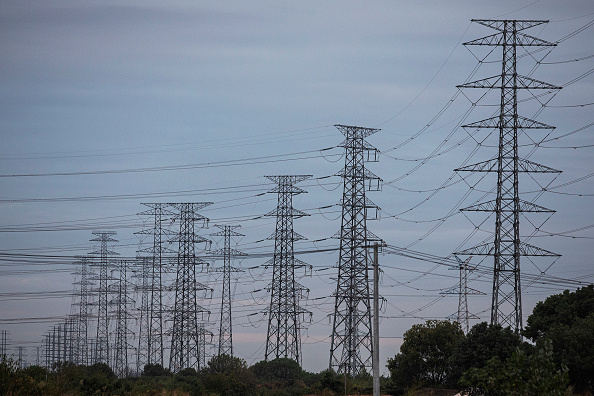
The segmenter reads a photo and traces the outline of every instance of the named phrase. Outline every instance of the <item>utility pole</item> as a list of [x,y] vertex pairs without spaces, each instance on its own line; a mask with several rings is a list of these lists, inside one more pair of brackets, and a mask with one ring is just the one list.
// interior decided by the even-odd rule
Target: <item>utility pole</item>
[[[173,315],[173,324],[171,344],[170,363],[169,367],[174,374],[185,368],[194,368],[198,371],[204,364],[205,360],[204,341],[206,334],[204,327],[204,316],[211,313],[197,303],[197,291],[207,291],[208,287],[198,282],[196,276],[196,266],[207,264],[195,255],[195,243],[211,242],[195,233],[195,223],[202,220],[204,228],[209,220],[196,212],[211,204],[211,202],[202,203],[174,203],[169,205],[179,210],[177,218],[179,222],[179,234],[171,241],[177,241],[179,245],[177,264],[177,276],[175,286],[175,301]],[[199,314],[202,319],[199,323]]]
[[373,298],[373,362],[373,396],[380,396],[380,386],[379,363],[379,264],[378,257],[379,245],[376,241],[373,246],[374,256],[374,260],[373,264],[374,270],[373,281],[374,285]]
[[266,215],[276,217],[276,232],[267,239],[274,239],[275,243],[274,257],[268,262],[273,266],[273,279],[270,287],[271,297],[268,312],[268,325],[265,360],[280,358],[291,358],[301,365],[301,316],[309,312],[301,307],[299,301],[305,288],[295,280],[295,269],[307,265],[294,257],[294,242],[305,238],[293,230],[293,219],[308,215],[292,207],[292,196],[307,192],[294,185],[311,177],[311,175],[282,175],[280,176],[265,176],[270,180],[277,183],[276,187],[268,192],[277,194],[277,208]]
[[520,214],[524,212],[554,212],[554,211],[520,199],[519,194],[519,173],[556,173],[560,171],[520,158],[518,150],[518,136],[526,130],[533,129],[553,129],[554,127],[518,115],[518,90],[540,90],[553,91],[562,88],[517,74],[517,49],[522,47],[551,46],[557,45],[526,34],[521,31],[549,22],[533,20],[472,20],[477,23],[496,30],[496,34],[464,43],[468,46],[501,46],[503,50],[501,75],[475,81],[458,86],[458,88],[500,89],[499,115],[463,126],[467,128],[485,128],[499,130],[499,150],[496,158],[460,168],[455,171],[482,172],[492,172],[497,174],[497,190],[496,199],[461,209],[462,211],[495,212],[495,231],[494,242],[480,245],[455,253],[457,255],[488,255],[494,257],[493,293],[491,311],[491,323],[509,327],[518,332],[523,329],[522,314],[520,264],[520,256],[545,256],[558,257],[559,255],[520,241]]
[[90,241],[100,242],[100,249],[89,254],[93,255],[99,255],[100,259],[99,268],[99,277],[98,302],[97,324],[95,362],[110,364],[109,351],[109,328],[108,305],[108,296],[109,290],[108,279],[108,270],[111,266],[110,257],[119,254],[108,249],[108,244],[118,242],[117,240],[112,238],[112,236],[118,234],[114,231],[95,231],[91,234],[98,236]]
[[231,272],[241,272],[239,268],[231,266],[233,258],[246,256],[246,253],[231,248],[231,240],[234,235],[236,237],[244,235],[233,230],[241,227],[238,225],[233,226],[231,225],[215,225],[222,230],[210,235],[215,236],[223,236],[223,248],[216,251],[211,254],[215,257],[223,258],[223,267],[216,268],[212,271],[223,273],[223,277],[219,334],[218,355],[226,354],[233,357],[233,349],[232,314]]
[[338,277],[331,339],[330,362],[329,366],[353,376],[366,371],[371,365],[373,350],[372,338],[371,305],[369,287],[369,265],[367,248],[372,242],[381,240],[367,229],[366,220],[378,217],[379,207],[366,197],[366,190],[379,191],[381,187],[381,179],[364,167],[366,162],[377,162],[379,152],[364,139],[380,130],[378,129],[341,125],[335,125],[346,138],[341,145],[345,150],[345,163],[344,170],[337,174],[343,178],[342,217],[341,231],[334,236],[340,239],[340,249],[338,267]]

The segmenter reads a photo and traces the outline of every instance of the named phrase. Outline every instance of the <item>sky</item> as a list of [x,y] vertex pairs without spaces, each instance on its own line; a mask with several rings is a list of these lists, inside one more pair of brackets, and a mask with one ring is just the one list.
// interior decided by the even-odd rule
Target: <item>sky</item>
[[[483,213],[462,213],[459,209],[494,197],[495,179],[490,175],[464,174],[453,169],[497,156],[495,134],[460,127],[496,115],[500,92],[457,88],[460,84],[501,74],[501,49],[462,44],[496,32],[470,19],[525,19],[550,21],[525,32],[558,45],[531,53],[518,49],[518,72],[564,88],[553,92],[520,92],[519,113],[557,128],[531,132],[520,137],[520,156],[564,172],[520,176],[521,197],[557,212],[521,217],[522,240],[561,255],[558,259],[522,259],[524,323],[535,304],[550,295],[593,283],[592,256],[594,186],[592,124],[594,3],[589,0],[415,1],[298,1],[205,2],[183,1],[2,1],[0,7],[0,330],[9,330],[11,347],[24,346],[31,362],[44,334],[72,311],[77,256],[94,251],[92,230],[116,230],[115,252],[128,259],[147,244],[134,233],[151,226],[148,218],[138,215],[148,202],[214,202],[199,212],[210,219],[208,228],[199,231],[205,238],[219,230],[213,225],[238,224],[243,237],[234,240],[234,247],[251,255],[237,264],[243,269],[234,284],[234,354],[252,364],[263,359],[266,330],[267,283],[273,275],[264,265],[273,253],[274,218],[263,216],[277,206],[268,175],[314,175],[298,185],[308,192],[294,197],[294,206],[310,215],[295,220],[294,229],[308,239],[295,244],[298,257],[313,266],[298,281],[310,290],[302,305],[311,312],[302,335],[304,369],[317,372],[327,368],[338,258],[337,241],[331,238],[340,228],[341,179],[335,175],[344,167],[343,137],[334,124],[354,125],[382,129],[366,140],[381,152],[379,163],[369,163],[367,168],[383,179],[382,191],[367,194],[382,209],[379,221],[368,221],[368,228],[391,246],[380,255],[382,308],[380,361],[396,355],[406,329],[430,319],[445,319],[458,310],[457,271],[452,270],[451,253],[493,239],[494,219]],[[490,258],[471,258],[478,270],[469,275],[468,287],[481,293],[468,296],[468,309],[480,319],[489,321],[492,274]],[[211,300],[203,300],[216,334],[220,300],[220,274],[205,270],[199,278],[213,289]],[[410,249],[406,257],[392,252],[402,248]],[[220,237],[212,236],[213,249],[220,247]]]

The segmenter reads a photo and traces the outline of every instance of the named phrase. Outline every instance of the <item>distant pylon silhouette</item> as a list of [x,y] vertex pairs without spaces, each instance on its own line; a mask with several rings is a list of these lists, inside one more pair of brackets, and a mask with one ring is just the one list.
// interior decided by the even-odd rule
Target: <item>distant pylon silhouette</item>
[[276,232],[267,239],[274,239],[275,243],[274,257],[268,262],[273,268],[273,277],[270,289],[271,297],[268,312],[268,325],[265,360],[280,358],[291,358],[301,365],[301,317],[310,312],[302,308],[299,301],[305,288],[295,280],[295,268],[303,268],[306,264],[294,257],[294,242],[305,238],[293,230],[293,219],[308,215],[305,213],[292,207],[292,196],[307,192],[294,185],[311,177],[311,175],[282,175],[280,176],[265,176],[278,185],[269,192],[278,194],[277,208],[266,215],[276,217]]
[[209,313],[206,309],[199,305],[197,299],[197,292],[208,290],[206,286],[197,281],[196,272],[196,266],[207,264],[195,255],[195,243],[211,242],[195,233],[195,222],[203,222],[205,226],[208,219],[196,212],[212,203],[175,203],[169,205],[178,209],[179,233],[172,241],[177,241],[179,245],[177,265],[177,276],[175,286],[175,300],[173,314],[173,322],[170,358],[170,370],[175,373],[185,368],[201,369],[205,362],[204,337],[205,330],[203,324],[205,320],[204,316]]
[[466,334],[469,330],[469,319],[479,319],[479,317],[469,312],[468,305],[468,294],[484,295],[485,294],[477,290],[468,287],[468,273],[474,269],[469,266],[469,262],[472,256],[463,261],[457,256],[454,256],[458,262],[459,278],[459,283],[458,288],[452,289],[439,294],[455,294],[459,296],[458,301],[458,309],[456,313],[448,317],[448,319],[453,319],[459,323]]
[[100,249],[89,254],[99,256],[100,262],[92,265],[99,267],[99,287],[97,290],[98,298],[97,323],[94,359],[94,363],[101,363],[110,364],[109,341],[109,329],[108,302],[109,286],[108,281],[112,279],[109,275],[109,269],[113,267],[111,260],[113,256],[118,255],[118,253],[109,250],[108,244],[118,242],[117,240],[112,238],[112,236],[118,234],[114,231],[95,231],[91,234],[98,236],[90,241],[100,242]]
[[223,236],[223,248],[213,252],[213,257],[223,258],[223,267],[213,269],[213,271],[223,273],[220,322],[219,328],[218,347],[218,355],[225,354],[229,356],[233,356],[232,309],[231,273],[242,271],[237,267],[233,267],[232,262],[234,258],[246,256],[246,253],[231,248],[231,238],[244,235],[233,230],[241,227],[238,225],[216,225],[221,231],[211,234],[213,236]]

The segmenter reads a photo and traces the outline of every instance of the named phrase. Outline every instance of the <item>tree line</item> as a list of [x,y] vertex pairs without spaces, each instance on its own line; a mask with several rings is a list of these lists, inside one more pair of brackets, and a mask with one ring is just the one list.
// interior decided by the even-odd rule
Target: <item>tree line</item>
[[[414,325],[405,332],[400,352],[386,362],[391,377],[381,379],[382,394],[401,395],[438,394],[454,394],[458,392],[471,396],[528,395],[592,395],[594,391],[594,284],[572,292],[568,291],[550,297],[536,305],[521,334],[500,326],[481,323],[474,325],[466,335],[457,322],[433,320]],[[189,367],[174,374],[159,365],[146,365],[141,376],[118,378],[108,365],[102,363],[86,366],[58,362],[49,370],[39,366],[21,368],[5,356],[0,364],[0,395],[186,395],[195,396],[208,395],[285,396],[361,394],[372,394],[372,377],[366,373],[353,378],[327,370],[317,373],[306,372],[292,359],[279,359],[258,362],[249,368],[244,359],[221,354],[212,358],[203,369],[197,371]]]
[[484,322],[474,325],[466,335],[457,322],[430,320],[423,324],[413,325],[404,335],[404,340],[399,353],[387,362],[390,372],[389,393],[395,395],[414,394],[416,390],[424,388],[449,388],[471,395],[562,395],[575,393],[592,394],[594,390],[594,284],[572,292],[568,291],[550,296],[536,305],[523,331],[518,333],[498,325],[490,325]]

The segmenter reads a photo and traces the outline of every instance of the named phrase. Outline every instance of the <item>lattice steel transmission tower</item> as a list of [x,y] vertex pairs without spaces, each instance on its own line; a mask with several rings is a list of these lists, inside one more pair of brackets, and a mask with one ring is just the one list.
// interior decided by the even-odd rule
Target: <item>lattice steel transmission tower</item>
[[8,351],[8,336],[9,332],[6,330],[0,330],[0,359],[4,358],[2,357],[7,357]]
[[141,338],[142,350],[146,350],[146,364],[159,364],[164,367],[164,331],[163,277],[164,269],[174,251],[168,247],[168,239],[176,233],[163,224],[172,219],[177,214],[167,209],[168,204],[162,203],[142,203],[150,209],[138,214],[142,216],[149,216],[155,220],[152,227],[135,233],[141,235],[149,235],[153,237],[152,246],[138,251],[150,254],[151,260],[150,274],[148,274],[148,296],[149,300],[145,314],[148,321]]
[[223,248],[213,252],[212,256],[223,259],[223,267],[214,268],[213,271],[223,273],[223,278],[221,304],[221,310],[219,331],[218,344],[218,355],[226,354],[233,357],[232,309],[231,273],[242,271],[237,267],[232,267],[233,258],[246,256],[246,253],[231,248],[231,241],[232,237],[245,236],[233,230],[241,227],[238,225],[216,225],[221,231],[211,234],[213,236],[223,236]]
[[115,338],[113,364],[114,373],[119,377],[124,377],[129,374],[128,357],[128,348],[129,350],[128,336],[130,332],[128,327],[129,311],[129,307],[132,302],[128,294],[128,286],[127,273],[129,264],[127,260],[121,260],[117,269],[119,273],[118,279],[112,290],[115,296],[110,302],[115,308],[114,314],[116,323],[115,330]]
[[309,312],[300,306],[300,300],[306,289],[295,280],[295,269],[305,267],[305,263],[294,257],[294,242],[305,238],[293,230],[293,219],[308,215],[305,213],[292,207],[292,196],[307,192],[294,185],[313,176],[309,175],[282,175],[280,176],[265,176],[278,185],[268,193],[276,193],[278,198],[277,208],[266,215],[276,217],[276,231],[268,239],[275,239],[275,248],[273,258],[267,262],[273,266],[273,279],[270,287],[271,297],[268,313],[268,327],[265,360],[280,358],[290,358],[301,364],[301,317]]
[[203,203],[173,203],[169,205],[179,210],[177,217],[180,226],[178,235],[172,240],[179,243],[177,262],[177,276],[175,286],[175,300],[173,314],[173,322],[169,370],[175,373],[184,368],[193,368],[197,370],[205,365],[205,343],[206,331],[204,327],[204,316],[210,313],[197,302],[197,292],[209,290],[206,286],[197,281],[196,272],[196,266],[207,264],[195,255],[195,243],[209,242],[211,241],[195,233],[195,222],[203,222],[205,227],[209,219],[197,213],[197,211],[211,204],[211,201]]
[[136,371],[139,376],[143,368],[148,362],[150,339],[149,335],[150,319],[150,310],[151,276],[152,258],[147,256],[137,256],[136,261],[140,269],[135,271],[134,277],[140,280],[135,286],[136,291],[140,293],[141,304],[139,309],[138,342],[138,346],[136,352]]
[[76,328],[75,340],[74,345],[75,350],[74,355],[74,361],[76,364],[89,365],[89,321],[91,313],[89,310],[90,305],[89,298],[90,287],[94,285],[89,279],[93,274],[88,269],[90,259],[85,256],[80,256],[78,262],[80,269],[75,274],[80,276],[79,280],[74,284],[79,286],[78,295],[78,302],[74,305],[78,305],[78,312],[75,317],[78,322]]
[[468,287],[468,273],[474,269],[469,266],[469,262],[472,256],[463,261],[457,256],[454,256],[458,262],[459,278],[459,283],[457,288],[440,293],[441,294],[455,294],[459,296],[458,301],[458,309],[456,313],[448,317],[448,319],[453,319],[460,324],[465,333],[468,333],[469,329],[469,319],[479,319],[479,317],[469,312],[468,307],[468,294],[481,295],[486,294]]
[[108,364],[110,363],[109,346],[109,330],[108,301],[109,287],[108,282],[111,278],[109,276],[109,270],[112,266],[111,257],[119,254],[109,249],[107,244],[119,242],[111,236],[118,234],[114,231],[95,231],[91,234],[98,236],[90,241],[100,243],[100,249],[89,254],[93,255],[99,255],[100,259],[99,264],[93,264],[99,267],[99,288],[97,289],[98,297],[97,324],[95,346],[94,363],[98,362]]
[[520,241],[520,214],[527,212],[555,212],[519,198],[519,173],[556,173],[560,171],[520,158],[518,150],[518,136],[528,129],[553,129],[554,127],[518,115],[518,90],[544,90],[552,92],[561,88],[517,73],[517,49],[523,47],[556,46],[554,44],[526,34],[521,31],[549,22],[534,20],[472,20],[477,23],[496,30],[498,33],[463,44],[469,46],[501,46],[503,51],[501,75],[463,84],[458,88],[500,89],[500,103],[499,112],[497,116],[462,126],[466,128],[486,128],[498,130],[499,134],[498,154],[496,158],[460,168],[455,171],[482,172],[492,172],[497,174],[497,188],[496,199],[461,209],[462,211],[495,212],[495,233],[494,242],[480,245],[455,253],[457,255],[494,255],[494,271],[491,313],[491,323],[509,327],[518,332],[523,328],[522,317],[520,262],[520,256],[559,256],[553,253]]
[[341,231],[334,236],[340,238],[340,246],[337,287],[335,295],[335,303],[329,367],[353,376],[366,371],[366,367],[371,367],[371,362],[373,349],[372,342],[371,306],[369,284],[370,259],[368,255],[368,248],[375,242],[382,241],[367,229],[366,220],[378,217],[379,207],[366,197],[366,190],[378,192],[381,188],[381,179],[364,167],[366,162],[377,162],[380,152],[364,139],[380,130],[355,126],[335,125],[346,138],[339,146],[345,148],[345,167],[338,175],[343,178],[342,216]]

